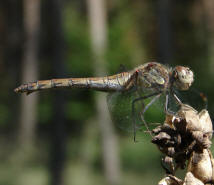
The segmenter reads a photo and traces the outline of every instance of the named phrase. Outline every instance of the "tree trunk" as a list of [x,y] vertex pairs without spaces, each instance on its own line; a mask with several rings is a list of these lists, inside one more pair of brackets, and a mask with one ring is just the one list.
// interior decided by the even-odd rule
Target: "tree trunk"
[[[0,78],[5,80],[7,84],[1,83],[0,91],[5,91],[5,89],[9,89],[10,92],[12,92],[11,90],[19,84],[21,79],[21,67],[22,55],[23,49],[22,51],[23,41],[23,16],[22,12],[23,8],[22,7],[23,5],[21,1],[6,0],[8,1],[1,1],[0,8],[1,20],[0,26],[2,30],[1,35],[1,44],[0,49],[2,53],[2,59],[0,63]],[[14,103],[7,103],[10,102],[18,102],[19,96],[15,96],[13,93],[9,93],[5,100],[5,96],[1,96],[1,103],[8,102],[5,104],[8,108],[13,114],[8,121],[13,125],[13,123],[17,123],[17,117],[18,119],[18,130],[15,126],[13,131],[16,136],[19,136],[20,120],[20,104]]]
[[[40,23],[40,0],[24,0],[23,4],[24,6],[24,26],[25,30],[26,38],[24,45],[24,52],[22,68],[22,84],[30,81],[34,81],[38,79],[38,38]],[[30,96],[22,95],[21,99],[21,103],[20,126],[20,131],[19,136],[21,145],[30,146],[33,142],[35,131],[35,127],[37,120],[37,110],[38,95],[35,93]]]
[[[96,93],[97,120],[99,121],[102,143],[103,161],[104,165],[105,177],[108,184],[114,185],[119,184],[120,180],[120,174],[119,163],[118,152],[117,141],[114,129],[108,112],[105,95],[100,93]],[[107,27],[106,8],[104,0],[88,0],[88,9],[89,17],[90,29],[92,48],[94,56],[94,68],[96,76],[101,76],[106,74],[105,65],[105,58],[104,56],[106,51],[107,43]]]
[[171,33],[170,14],[170,6],[172,2],[169,0],[158,0],[157,5],[157,14],[158,30],[157,28],[158,34],[158,61],[162,63],[168,62],[166,63],[168,63],[171,61],[172,57],[172,51]]
[[[65,163],[66,143],[66,124],[65,113],[66,91],[61,90],[54,92],[53,103],[53,115],[50,132],[51,132],[51,140],[50,163],[50,168],[51,178],[50,185],[64,185],[63,175]],[[50,64],[52,67],[52,75],[56,78],[62,78],[62,76],[67,76],[65,75],[64,54],[64,45],[63,30],[62,19],[63,1],[59,0],[49,0],[46,7],[50,10],[47,15],[48,17],[48,36],[50,41],[48,46],[50,50],[50,56],[48,56],[50,60]]]

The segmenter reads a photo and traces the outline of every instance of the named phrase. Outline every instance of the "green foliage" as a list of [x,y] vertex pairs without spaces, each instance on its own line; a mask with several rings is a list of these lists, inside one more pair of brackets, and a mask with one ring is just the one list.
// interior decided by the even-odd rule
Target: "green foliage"
[[80,120],[85,121],[92,115],[92,109],[90,108],[94,108],[89,104],[87,104],[84,102],[76,100],[76,101],[74,100],[69,102],[68,102],[66,106],[66,117],[70,120],[78,120],[82,119]]
[[45,101],[45,98],[44,100],[40,102],[38,109],[39,119],[40,123],[45,124],[47,124],[51,119],[51,118],[53,115],[51,103],[49,101]]
[[[136,24],[136,18],[133,13],[133,9],[130,9],[125,6],[128,2],[124,2],[120,4],[120,9],[111,21],[111,18],[109,22],[108,41],[108,45],[109,45],[107,53],[107,61],[108,67],[112,73],[119,69],[119,67],[121,64],[123,65],[129,70],[143,62],[142,61],[142,58],[144,58],[146,54],[145,51],[144,44],[141,43],[139,37],[141,37],[142,33],[139,33],[138,28]],[[113,10],[116,11],[118,10]]]
[[82,19],[81,14],[76,11],[72,6],[67,6],[65,7],[64,18],[65,38],[66,44],[66,53],[67,63],[66,61],[67,68],[69,72],[72,76],[86,77],[93,74],[92,73],[93,62],[92,58],[90,48],[89,34],[88,27],[86,20]]

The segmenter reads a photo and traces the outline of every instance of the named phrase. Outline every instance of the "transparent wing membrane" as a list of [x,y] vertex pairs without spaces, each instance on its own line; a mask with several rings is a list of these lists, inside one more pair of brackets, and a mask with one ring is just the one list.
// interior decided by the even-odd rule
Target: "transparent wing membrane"
[[193,88],[192,88],[187,91],[175,91],[176,96],[183,102],[181,103],[187,104],[191,106],[198,111],[201,111],[203,109],[207,109],[208,104],[206,96],[204,94]]
[[[133,132],[133,133],[137,130],[149,130],[144,126],[148,125],[150,131],[156,123],[164,122],[166,95],[165,93],[160,94],[156,93],[157,94],[152,96],[149,95],[156,94],[153,92],[145,91],[143,92],[136,89],[134,90],[123,92],[116,92],[109,94],[107,98],[108,106],[113,122],[120,128],[129,132]],[[207,104],[206,97],[201,93],[194,89],[190,89],[189,91],[173,91],[180,101],[193,107],[199,111],[206,108]],[[179,110],[180,106],[176,100],[173,93],[169,93],[168,97],[167,112],[174,114]],[[134,101],[134,106],[132,105]]]
[[[107,96],[107,100],[108,106],[113,122],[120,128],[127,131],[134,131],[133,123],[132,106],[132,101],[137,98],[136,90],[131,92],[119,92],[111,93]],[[138,103],[137,102],[137,107],[135,112],[134,113],[134,117],[136,121],[136,128],[134,129],[138,129],[141,127],[142,123],[140,116],[140,112],[138,111],[142,110],[142,106]]]
[[[151,96],[149,94],[145,95],[146,94],[142,94],[135,90],[134,91],[132,90],[133,91],[123,92],[117,92],[109,94],[107,98],[108,105],[111,116],[114,123],[120,128],[129,132],[133,132],[136,130],[142,129],[143,130],[147,130],[145,126],[145,123],[149,124],[149,128],[150,130],[151,125],[155,125],[152,123],[156,123],[160,122],[160,117],[162,121],[163,119],[164,121],[164,108],[163,110],[165,98],[162,96],[157,94],[150,97],[144,99],[144,97]],[[134,105],[133,107],[133,103],[134,101]]]

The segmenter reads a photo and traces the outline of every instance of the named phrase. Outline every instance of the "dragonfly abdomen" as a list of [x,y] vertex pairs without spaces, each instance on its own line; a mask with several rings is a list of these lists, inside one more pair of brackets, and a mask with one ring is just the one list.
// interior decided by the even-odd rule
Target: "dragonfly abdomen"
[[43,80],[34,82],[30,82],[25,84],[23,84],[15,89],[14,91],[18,93],[18,92],[22,93],[26,93],[29,94],[36,91],[47,89],[62,87],[68,87],[67,79],[53,79],[49,80]]
[[33,92],[46,89],[59,88],[80,88],[91,89],[101,91],[118,91],[123,90],[130,79],[131,75],[127,72],[123,73],[121,73],[116,75],[103,77],[75,78],[56,79],[48,80],[44,80],[33,82],[28,83],[20,86],[15,89],[15,93],[16,92],[26,93],[29,94]]

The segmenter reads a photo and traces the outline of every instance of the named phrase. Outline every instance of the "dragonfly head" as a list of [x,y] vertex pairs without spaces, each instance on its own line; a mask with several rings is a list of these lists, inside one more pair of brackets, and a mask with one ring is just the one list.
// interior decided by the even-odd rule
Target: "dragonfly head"
[[173,80],[173,85],[179,90],[188,90],[189,88],[192,84],[194,80],[194,75],[192,71],[187,67],[180,66],[176,66],[173,70],[172,76]]

